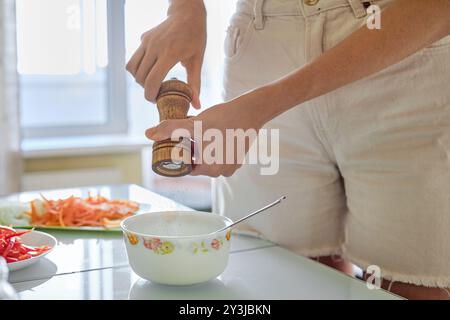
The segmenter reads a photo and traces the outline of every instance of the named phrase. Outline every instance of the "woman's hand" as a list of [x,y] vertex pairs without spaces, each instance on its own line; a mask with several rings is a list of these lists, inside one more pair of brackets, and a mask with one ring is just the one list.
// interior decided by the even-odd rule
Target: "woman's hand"
[[[188,133],[191,138],[195,140],[196,149],[195,153],[196,157],[196,163],[191,175],[204,175],[213,177],[224,176],[231,176],[243,163],[245,156],[249,149],[250,145],[257,136],[259,130],[263,124],[252,113],[251,108],[246,108],[241,105],[238,99],[226,103],[217,105],[210,108],[199,114],[198,116],[180,120],[167,120],[162,122],[157,126],[146,131],[146,136],[152,140],[159,141],[167,139],[178,140],[179,137],[185,137]],[[185,131],[174,131],[178,129],[182,129]]]
[[193,96],[192,105],[196,108],[200,108],[200,102],[199,97],[201,81],[201,71],[206,43],[206,11],[202,0],[172,0],[168,12],[167,19],[159,25],[143,34],[141,38],[142,42],[140,46],[131,58],[126,67],[140,85],[144,87],[146,99],[154,103],[160,87],[160,86],[170,69],[179,62],[186,68],[187,74],[187,81],[193,90]]

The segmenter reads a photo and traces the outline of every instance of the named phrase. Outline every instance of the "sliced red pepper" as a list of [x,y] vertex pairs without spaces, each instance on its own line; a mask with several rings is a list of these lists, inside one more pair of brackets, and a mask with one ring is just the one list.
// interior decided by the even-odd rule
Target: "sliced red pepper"
[[47,251],[50,250],[50,247],[46,246],[37,247],[27,246],[21,243],[19,236],[26,234],[33,230],[29,230],[18,232],[13,229],[8,227],[0,226],[0,256],[4,257],[7,261],[9,263],[25,260],[33,257],[38,256]]
[[7,246],[2,255],[5,259],[7,256],[9,251],[11,250],[15,243],[16,239],[16,237],[15,239],[14,237],[9,239],[9,242]]
[[16,232],[15,230],[9,227],[4,226],[0,226],[0,237],[3,237],[8,235],[15,234]]
[[8,257],[5,258],[8,264],[9,263],[20,261],[16,258]]
[[5,236],[5,238],[6,240],[10,238],[11,237],[17,237],[15,236],[19,237],[25,234],[27,234],[33,231],[34,230],[25,230],[27,231],[20,232],[16,232],[13,234],[9,234]]
[[28,254],[25,254],[18,257],[19,262],[20,261],[28,259],[32,257],[32,256]]

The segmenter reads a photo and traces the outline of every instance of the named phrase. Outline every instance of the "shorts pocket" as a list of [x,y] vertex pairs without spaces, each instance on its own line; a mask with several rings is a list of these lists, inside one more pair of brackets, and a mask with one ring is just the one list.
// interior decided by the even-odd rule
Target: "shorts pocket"
[[224,46],[225,53],[225,57],[226,61],[231,62],[237,61],[241,57],[249,43],[251,39],[252,35],[254,31],[253,22],[253,17],[249,15],[240,13],[235,13],[231,19],[230,24],[227,30]]

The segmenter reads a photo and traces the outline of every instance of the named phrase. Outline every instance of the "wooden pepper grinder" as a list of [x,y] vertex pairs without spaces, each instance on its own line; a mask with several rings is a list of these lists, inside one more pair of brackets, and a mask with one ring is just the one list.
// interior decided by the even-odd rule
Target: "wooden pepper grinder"
[[[192,146],[192,140],[188,138],[182,138],[178,141],[173,141],[169,139],[153,143],[153,151],[152,168],[154,172],[160,175],[168,177],[179,177],[189,174],[192,170],[193,163]],[[157,106],[160,117],[160,121],[172,119],[186,119],[192,96],[192,90],[187,84],[174,78],[171,79],[162,83],[160,90],[156,99]]]

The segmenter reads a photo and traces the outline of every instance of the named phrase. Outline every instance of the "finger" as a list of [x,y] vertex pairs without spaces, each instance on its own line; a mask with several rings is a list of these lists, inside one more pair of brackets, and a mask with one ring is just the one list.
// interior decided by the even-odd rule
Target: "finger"
[[140,39],[141,39],[142,42],[146,36],[152,33],[153,29],[151,29],[147,31],[142,34]]
[[193,138],[193,123],[191,119],[177,119],[175,120],[167,120],[163,121],[155,127],[146,130],[145,134],[147,138],[156,141],[160,141],[173,138],[174,139],[178,139],[181,137]]
[[145,54],[145,48],[141,45],[136,51],[130,59],[126,66],[126,70],[129,72],[135,77],[136,74],[140,64]]
[[173,60],[170,60],[162,58],[161,59],[157,59],[155,63],[151,69],[145,81],[144,87],[145,89],[145,97],[148,101],[155,102],[158,93],[162,82],[167,75],[170,70],[177,62]]
[[149,73],[156,61],[156,57],[157,56],[152,53],[147,52],[144,56],[138,68],[137,72],[135,76],[136,82],[143,86],[145,85],[145,81]]
[[187,77],[187,81],[191,88],[192,88],[193,92],[192,106],[197,109],[200,109],[201,105],[200,98],[199,99],[200,94],[201,82],[201,75],[202,61],[195,60],[186,64]]

